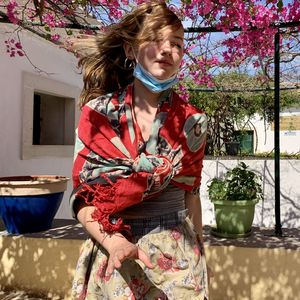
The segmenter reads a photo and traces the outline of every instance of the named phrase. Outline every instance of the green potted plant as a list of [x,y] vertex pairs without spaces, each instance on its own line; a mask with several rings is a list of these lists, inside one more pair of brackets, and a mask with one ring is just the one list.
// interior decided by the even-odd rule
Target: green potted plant
[[216,228],[212,229],[212,234],[221,237],[235,238],[240,237],[245,237],[251,234],[252,223],[254,218],[255,206],[263,197],[261,177],[253,171],[249,170],[247,165],[243,162],[240,162],[237,166],[225,173],[223,178],[214,178],[208,182],[208,192],[210,200],[214,205],[216,222]]

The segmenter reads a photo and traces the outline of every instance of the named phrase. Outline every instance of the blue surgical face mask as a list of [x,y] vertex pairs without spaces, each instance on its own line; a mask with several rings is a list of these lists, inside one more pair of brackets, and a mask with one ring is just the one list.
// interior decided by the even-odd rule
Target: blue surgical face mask
[[165,80],[160,80],[156,78],[146,70],[142,67],[140,63],[137,63],[133,73],[133,76],[141,81],[143,84],[145,86],[151,91],[155,93],[159,93],[170,88],[174,85],[179,81],[176,74],[170,78]]

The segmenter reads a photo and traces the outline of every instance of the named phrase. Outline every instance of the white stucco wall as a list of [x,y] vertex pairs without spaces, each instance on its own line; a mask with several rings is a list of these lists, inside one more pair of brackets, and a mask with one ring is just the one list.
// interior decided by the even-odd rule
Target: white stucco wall
[[[280,186],[281,194],[280,198],[281,204],[281,222],[283,227],[290,228],[300,228],[300,160],[292,160],[282,159],[280,162]],[[275,227],[275,212],[274,167],[274,160],[270,159],[264,159],[256,160],[248,159],[243,161],[248,165],[250,169],[255,171],[262,176],[263,180],[264,201],[262,201],[256,205],[254,223],[255,226],[270,227]],[[213,159],[206,159],[204,163],[202,176],[201,195],[203,210],[203,224],[215,225],[213,206],[208,198],[207,185],[208,180],[216,176],[219,176],[229,168],[234,167],[238,162],[238,160]]]
[[[72,160],[72,156],[66,157],[57,157],[53,156],[22,160],[21,158],[23,103],[23,89],[22,72],[24,71],[51,79],[74,86],[80,90],[82,80],[76,67],[76,60],[73,55],[45,40],[29,32],[23,31],[20,35],[23,47],[30,59],[33,65],[48,73],[38,73],[25,57],[20,57],[11,58],[7,55],[4,40],[10,37],[16,37],[11,33],[13,30],[13,26],[0,23],[0,132],[1,143],[0,150],[0,176],[27,175],[39,175],[43,174],[71,176]],[[68,196],[71,191],[71,181],[57,216],[58,217],[71,217],[68,208]]]

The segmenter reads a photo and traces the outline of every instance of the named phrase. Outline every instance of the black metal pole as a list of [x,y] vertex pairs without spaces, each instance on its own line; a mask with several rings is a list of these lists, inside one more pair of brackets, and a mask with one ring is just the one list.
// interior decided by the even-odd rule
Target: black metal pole
[[275,51],[274,56],[274,63],[275,67],[274,72],[274,80],[275,84],[274,95],[274,143],[275,157],[274,161],[275,175],[274,181],[275,185],[275,236],[282,236],[282,230],[280,208],[280,30],[278,29],[275,35],[274,42]]

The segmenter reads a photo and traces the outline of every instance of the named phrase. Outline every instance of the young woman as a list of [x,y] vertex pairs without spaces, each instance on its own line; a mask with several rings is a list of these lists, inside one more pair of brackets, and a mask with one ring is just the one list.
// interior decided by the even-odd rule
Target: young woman
[[202,112],[184,101],[171,89],[177,81],[177,75],[184,52],[184,31],[180,20],[163,2],[150,2],[141,5],[95,38],[78,42],[77,46],[84,77],[84,86],[81,97],[82,111],[78,128],[73,171],[74,191],[71,198],[71,206],[75,216],[92,236],[84,243],[78,263],[72,289],[72,299],[205,299],[208,295],[206,264],[203,249],[201,210],[199,190],[206,135],[206,117]]

